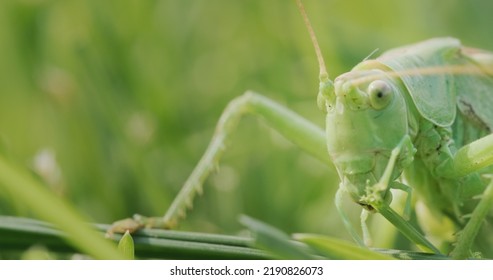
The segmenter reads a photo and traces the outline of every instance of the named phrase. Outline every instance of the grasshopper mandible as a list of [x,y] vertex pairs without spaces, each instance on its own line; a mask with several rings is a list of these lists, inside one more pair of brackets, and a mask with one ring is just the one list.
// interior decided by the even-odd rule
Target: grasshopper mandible
[[[394,225],[402,234],[425,250],[437,253],[451,253],[454,258],[467,258],[474,246],[474,240],[493,200],[493,182],[481,175],[490,173],[493,162],[493,109],[493,98],[488,94],[493,85],[492,73],[493,53],[463,47],[458,40],[451,38],[438,38],[388,51],[376,59],[367,59],[334,80],[329,79],[316,39],[300,1],[297,0],[312,38],[320,65],[320,87],[317,99],[318,106],[326,115],[326,132],[273,101],[254,92],[248,92],[230,102],[220,118],[209,146],[164,217],[150,218],[139,216],[116,223],[111,231],[128,229],[135,230],[147,226],[171,228],[191,205],[195,195],[201,191],[202,184],[219,160],[225,149],[230,135],[243,115],[252,114],[259,116],[288,139],[310,154],[324,162],[335,165],[341,181],[336,197],[336,204],[347,228],[355,240],[364,247],[365,243],[348,221],[341,206],[341,199],[345,192],[363,208],[362,220],[370,212],[378,212]],[[414,226],[388,205],[392,199],[390,189],[405,190],[408,194],[404,216],[408,216],[418,200],[425,205],[424,211],[417,211],[418,218],[425,224],[427,219],[435,220],[446,219],[454,225],[451,231],[458,231],[455,248],[450,252],[431,242]],[[415,198],[411,200],[411,189]],[[426,232],[430,237],[434,233]]]

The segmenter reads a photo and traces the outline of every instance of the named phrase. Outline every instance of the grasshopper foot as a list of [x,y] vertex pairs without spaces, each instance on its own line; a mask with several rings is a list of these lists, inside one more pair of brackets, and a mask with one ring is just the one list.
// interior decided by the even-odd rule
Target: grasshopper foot
[[111,227],[107,230],[106,237],[111,238],[114,233],[124,233],[129,230],[129,233],[133,233],[141,229],[148,228],[152,228],[169,229],[174,227],[176,223],[173,221],[169,221],[162,218],[164,217],[148,217],[142,216],[138,214],[134,214],[132,218],[125,219],[114,222]]
[[107,229],[106,236],[108,238],[112,238],[114,233],[125,233],[127,230],[129,233],[133,233],[140,229],[144,228],[145,224],[141,220],[137,219],[136,220],[134,215],[134,218],[128,218],[114,222],[108,230]]

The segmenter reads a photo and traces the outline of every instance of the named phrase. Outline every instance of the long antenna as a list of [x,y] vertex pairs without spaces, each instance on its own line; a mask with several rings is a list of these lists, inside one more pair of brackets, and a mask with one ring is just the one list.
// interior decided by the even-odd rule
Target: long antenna
[[319,78],[321,82],[325,82],[329,80],[329,76],[327,72],[324,60],[316,37],[313,29],[301,0],[296,0],[299,9],[302,16],[304,20],[314,47],[318,61],[319,65],[320,72],[319,74]]

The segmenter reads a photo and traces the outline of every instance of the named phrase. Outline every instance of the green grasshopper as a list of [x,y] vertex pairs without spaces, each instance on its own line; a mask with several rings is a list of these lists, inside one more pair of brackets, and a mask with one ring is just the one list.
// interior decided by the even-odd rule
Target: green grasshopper
[[[493,161],[493,97],[489,93],[493,85],[492,71],[493,53],[461,46],[458,40],[451,38],[437,38],[388,51],[376,59],[367,59],[333,81],[329,79],[316,38],[301,3],[297,0],[314,44],[320,66],[320,87],[317,99],[318,106],[326,115],[326,132],[302,117],[271,100],[253,92],[248,92],[230,102],[221,116],[212,139],[205,153],[164,216],[148,218],[137,215],[132,219],[116,222],[110,232],[151,227],[172,228],[191,206],[195,195],[201,192],[203,182],[214,169],[227,146],[229,138],[242,116],[249,113],[258,116],[296,145],[323,162],[335,165],[340,178],[340,187],[336,195],[336,206],[349,232],[358,244],[365,246],[369,238],[364,221],[370,212],[380,213],[411,241],[426,251],[450,254],[455,258],[466,258],[483,244],[475,244],[475,240],[493,202],[493,181],[481,175],[491,174]],[[345,193],[363,207],[362,218],[363,240],[348,220],[342,206],[342,199]],[[389,206],[392,199],[391,188],[408,192],[404,214],[400,215]],[[440,238],[443,233],[452,235],[453,250],[429,241],[425,236]],[[425,235],[407,219],[414,208]],[[450,226],[438,233],[425,229],[428,223]]]

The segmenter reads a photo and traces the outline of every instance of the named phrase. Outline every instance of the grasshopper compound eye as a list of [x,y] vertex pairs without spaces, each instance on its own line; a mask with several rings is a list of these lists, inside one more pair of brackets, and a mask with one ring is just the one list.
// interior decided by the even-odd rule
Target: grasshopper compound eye
[[371,108],[372,107],[377,110],[380,110],[384,108],[389,104],[393,97],[393,91],[391,86],[387,82],[380,80],[376,80],[371,83],[368,87],[368,91]]

